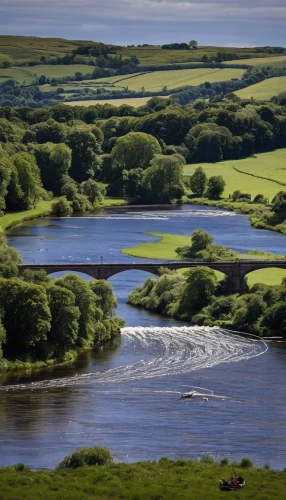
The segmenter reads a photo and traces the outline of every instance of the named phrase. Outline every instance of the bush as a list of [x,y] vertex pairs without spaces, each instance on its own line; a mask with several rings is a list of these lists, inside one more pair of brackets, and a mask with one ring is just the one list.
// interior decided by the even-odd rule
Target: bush
[[229,461],[227,457],[225,457],[221,459],[220,464],[222,466],[229,465]]
[[107,448],[99,447],[82,448],[76,451],[70,455],[66,456],[63,461],[58,464],[57,469],[73,468],[73,469],[84,466],[94,466],[107,465],[113,463],[113,459],[110,452]]
[[253,464],[249,457],[243,457],[240,463],[239,462],[239,467],[244,468],[252,468],[253,466]]
[[23,472],[27,472],[31,471],[30,467],[29,467],[22,463],[19,463],[14,466],[15,471]]
[[208,455],[203,455],[200,460],[201,463],[208,464],[214,464],[215,462],[214,458]]

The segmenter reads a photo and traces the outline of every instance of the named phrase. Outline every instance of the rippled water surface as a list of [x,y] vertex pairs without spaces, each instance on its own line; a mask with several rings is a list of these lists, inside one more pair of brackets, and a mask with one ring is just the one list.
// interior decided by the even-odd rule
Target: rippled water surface
[[[22,462],[34,467],[53,467],[67,454],[81,446],[100,445],[107,446],[117,461],[153,460],[164,456],[194,458],[207,453],[218,459],[227,456],[232,460],[239,460],[247,454],[258,466],[270,462],[273,467],[281,469],[286,466],[285,359],[285,343],[267,343],[249,336],[240,336],[217,329],[191,327],[181,322],[136,309],[126,304],[126,297],[131,290],[143,282],[148,274],[138,271],[130,271],[116,276],[109,280],[113,284],[118,301],[118,313],[127,320],[120,340],[98,352],[87,352],[73,365],[54,368],[38,374],[22,374],[15,377],[2,378],[0,390],[0,464],[5,465]],[[134,259],[119,253],[120,248],[151,240],[144,231],[189,234],[198,226],[212,233],[215,241],[240,251],[256,248],[285,253],[285,237],[265,231],[255,231],[250,227],[246,217],[202,208],[179,207],[174,210],[114,210],[95,217],[37,221],[10,231],[9,242],[22,254],[24,262],[61,262],[68,259],[80,262],[102,258],[106,262]],[[181,399],[181,393],[192,390],[194,385],[199,392],[210,394],[207,402],[200,399]]]

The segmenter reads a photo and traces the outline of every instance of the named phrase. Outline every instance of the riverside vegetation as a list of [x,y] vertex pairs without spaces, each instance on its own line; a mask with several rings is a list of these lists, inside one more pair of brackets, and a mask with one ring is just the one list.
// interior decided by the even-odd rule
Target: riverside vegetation
[[[143,285],[132,291],[128,298],[130,304],[180,319],[190,321],[195,324],[216,326],[249,333],[261,336],[286,335],[286,312],[285,308],[286,292],[286,277],[283,278],[281,284],[277,286],[269,286],[259,283],[252,286],[243,294],[227,294],[227,283],[223,279],[219,280],[216,273],[212,269],[197,265],[199,266],[182,273],[162,267],[159,279],[153,278],[148,278]],[[184,259],[198,259],[204,261],[232,260],[237,259],[238,254],[220,245],[213,244],[211,236],[201,229],[196,229],[192,235],[191,245],[177,248],[176,252],[178,256]]]
[[199,460],[171,460],[165,457],[156,462],[141,462],[130,464],[114,463],[110,451],[104,448],[94,447],[79,450],[65,458],[54,471],[32,471],[23,464],[18,464],[13,467],[0,468],[1,494],[2,498],[9,499],[13,498],[34,500],[40,497],[44,499],[70,499],[74,500],[96,496],[103,500],[112,498],[137,499],[184,499],[195,498],[199,500],[203,500],[207,498],[218,499],[223,498],[218,486],[220,477],[228,478],[234,471],[246,479],[246,486],[243,490],[243,499],[272,499],[282,500],[285,486],[285,471],[272,471],[267,463],[264,468],[254,468],[250,459],[244,456],[239,463],[229,463],[227,458],[222,459],[220,463],[216,463],[212,457],[205,455]]

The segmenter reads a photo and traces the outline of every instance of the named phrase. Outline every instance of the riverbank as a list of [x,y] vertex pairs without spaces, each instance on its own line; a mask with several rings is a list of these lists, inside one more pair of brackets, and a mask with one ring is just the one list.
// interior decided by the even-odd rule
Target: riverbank
[[[56,471],[49,470],[41,471],[31,471],[22,464],[12,467],[0,469],[1,499],[34,500],[42,499],[65,500],[80,500],[84,498],[117,499],[151,499],[172,500],[176,499],[185,500],[192,498],[198,500],[204,500],[208,499],[219,500],[225,494],[219,490],[219,480],[223,478],[228,479],[235,469],[236,476],[242,476],[245,480],[245,487],[238,493],[229,493],[247,500],[255,498],[260,498],[280,500],[284,499],[285,479],[285,472],[270,470],[267,463],[264,468],[240,467],[236,464],[229,465],[227,460],[223,460],[221,464],[215,463],[211,457],[205,455],[200,461],[180,459],[175,461],[167,458],[163,458],[157,462],[118,463],[110,465],[81,467],[77,469],[67,469]],[[250,463],[246,458],[243,463]]]
[[[47,201],[42,200],[38,202],[36,207],[32,209],[14,212],[9,212],[4,215],[0,218],[0,234],[13,227],[21,224],[30,220],[33,220],[42,217],[48,216],[52,214],[52,204],[56,201],[56,197],[51,200]],[[106,197],[102,203],[102,208],[121,206],[127,205],[127,201],[120,198]]]

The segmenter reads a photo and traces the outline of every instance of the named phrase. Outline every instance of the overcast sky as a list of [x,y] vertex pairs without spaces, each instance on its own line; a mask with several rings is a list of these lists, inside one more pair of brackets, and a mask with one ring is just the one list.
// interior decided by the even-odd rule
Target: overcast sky
[[99,41],[123,45],[148,43],[155,44],[196,39],[200,45],[245,46],[261,46],[265,45],[286,46],[286,0],[0,0],[0,34],[21,35],[28,35]]

